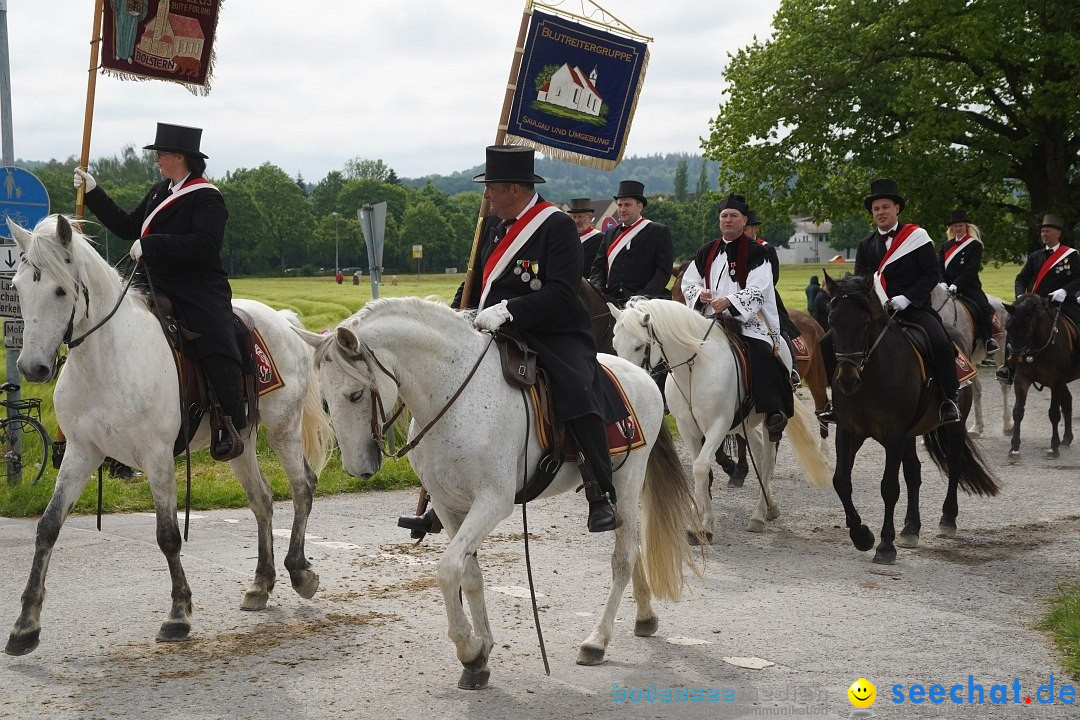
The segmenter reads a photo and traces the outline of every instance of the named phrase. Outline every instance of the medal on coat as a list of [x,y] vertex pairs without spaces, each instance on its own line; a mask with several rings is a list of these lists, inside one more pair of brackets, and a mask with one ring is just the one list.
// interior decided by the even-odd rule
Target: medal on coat
[[529,284],[530,289],[535,291],[541,289],[542,284],[539,278],[534,277]]

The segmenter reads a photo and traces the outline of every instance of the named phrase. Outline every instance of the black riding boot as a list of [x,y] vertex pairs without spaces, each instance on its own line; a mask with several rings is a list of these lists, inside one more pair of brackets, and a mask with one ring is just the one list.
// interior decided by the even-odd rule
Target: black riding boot
[[570,420],[565,423],[574,438],[578,448],[578,459],[586,497],[589,503],[588,531],[593,532],[613,531],[622,524],[616,508],[616,495],[612,480],[612,472],[604,423],[599,416],[591,414]]
[[224,427],[219,437],[213,438],[211,442],[211,455],[217,460],[232,460],[244,452],[244,444],[238,432],[246,427],[246,417],[242,395],[240,365],[234,359],[221,355],[213,355],[202,360],[204,372],[221,408]]

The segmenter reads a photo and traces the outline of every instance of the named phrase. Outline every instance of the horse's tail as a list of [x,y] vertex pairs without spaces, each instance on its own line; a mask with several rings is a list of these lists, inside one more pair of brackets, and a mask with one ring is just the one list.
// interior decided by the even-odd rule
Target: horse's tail
[[[958,486],[966,492],[983,496],[996,496],[1000,490],[995,478],[987,466],[979,450],[963,427],[953,439],[963,438],[963,446],[961,450],[960,469]],[[950,430],[945,426],[940,426],[924,436],[924,445],[936,466],[948,477],[948,457],[947,450]]]
[[[334,433],[327,414],[323,410],[319,379],[316,365],[311,363],[308,370],[307,387],[302,406],[301,425],[301,438],[303,454],[308,465],[317,477],[329,460],[334,444]],[[303,328],[298,315],[289,309],[277,311],[293,326]]]
[[701,570],[693,558],[692,550],[687,538],[687,528],[698,528],[697,534],[703,536],[694,501],[672,438],[667,426],[662,424],[649,456],[642,496],[643,556],[646,580],[656,597],[678,602],[685,582],[683,568],[686,563],[700,578]]
[[826,459],[821,450],[817,438],[818,421],[802,401],[796,398],[794,404],[794,415],[787,425],[786,433],[790,441],[799,466],[803,469],[807,483],[812,487],[819,489],[827,487],[830,483],[830,477]]

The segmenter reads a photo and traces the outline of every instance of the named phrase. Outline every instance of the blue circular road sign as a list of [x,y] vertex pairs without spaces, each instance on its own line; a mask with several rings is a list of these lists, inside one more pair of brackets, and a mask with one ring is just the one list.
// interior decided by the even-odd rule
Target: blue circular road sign
[[46,188],[37,177],[28,171],[21,168],[5,166],[0,168],[0,222],[0,237],[11,239],[6,222],[9,218],[22,227],[32,229],[37,223],[48,215],[50,210],[50,201]]

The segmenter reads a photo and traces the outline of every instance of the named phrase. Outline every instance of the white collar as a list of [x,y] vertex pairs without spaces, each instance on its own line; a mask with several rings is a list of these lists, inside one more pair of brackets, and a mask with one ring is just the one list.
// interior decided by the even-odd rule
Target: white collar
[[892,226],[889,230],[883,232],[878,227],[876,230],[879,236],[883,237],[897,230],[899,225],[898,222]]
[[538,203],[539,199],[539,195],[535,192],[530,200],[522,210],[515,218],[515,220],[519,219],[530,209]]
[[179,182],[170,185],[169,189],[170,193],[175,193],[182,188],[184,183],[191,177],[190,173]]
[[1047,247],[1047,249],[1051,255],[1052,254],[1060,247],[1060,242],[1052,247]]

